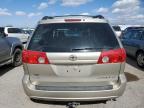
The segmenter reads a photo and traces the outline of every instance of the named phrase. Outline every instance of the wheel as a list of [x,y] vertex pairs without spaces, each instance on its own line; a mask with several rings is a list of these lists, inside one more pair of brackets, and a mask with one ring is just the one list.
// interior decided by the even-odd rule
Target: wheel
[[144,53],[143,52],[139,52],[137,55],[136,59],[137,61],[137,65],[140,67],[144,68]]
[[16,49],[15,50],[13,54],[12,62],[12,66],[16,67],[21,65],[22,63],[22,50],[18,48]]

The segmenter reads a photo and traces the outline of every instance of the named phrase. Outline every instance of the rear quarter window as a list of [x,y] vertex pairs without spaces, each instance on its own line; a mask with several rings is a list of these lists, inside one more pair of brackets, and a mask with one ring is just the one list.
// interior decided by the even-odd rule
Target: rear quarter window
[[44,24],[38,25],[38,26],[30,41],[28,48],[30,50],[40,51],[49,52],[70,52],[74,50],[72,49],[82,49],[89,48],[96,49],[90,51],[94,51],[97,49],[114,48],[120,47],[119,46],[119,45],[115,35],[112,30],[108,23],[60,23],[58,24]]

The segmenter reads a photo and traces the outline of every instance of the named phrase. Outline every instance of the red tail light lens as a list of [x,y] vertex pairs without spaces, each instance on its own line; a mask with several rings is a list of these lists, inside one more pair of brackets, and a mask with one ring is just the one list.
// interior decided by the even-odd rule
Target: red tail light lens
[[49,64],[49,61],[47,57],[45,52],[32,51],[28,50],[23,50],[22,55],[22,59],[23,63],[34,64]]
[[106,51],[103,51],[100,56],[98,62],[98,64],[112,63],[120,63],[125,61],[126,59],[126,54],[124,49],[122,48],[120,48],[118,49]]

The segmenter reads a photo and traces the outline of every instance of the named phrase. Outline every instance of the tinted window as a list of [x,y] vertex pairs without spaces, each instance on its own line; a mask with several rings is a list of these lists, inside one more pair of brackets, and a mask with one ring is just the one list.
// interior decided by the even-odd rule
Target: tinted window
[[132,33],[131,31],[128,31],[124,33],[122,37],[124,39],[129,39]]
[[8,33],[23,33],[25,32],[21,29],[17,28],[8,28]]
[[141,35],[142,31],[134,30],[130,32],[132,32],[132,33],[130,38],[133,39],[140,40],[141,39]]
[[126,31],[131,30],[144,29],[144,27],[128,27],[124,30]]
[[[30,42],[28,49],[32,50],[48,52],[63,52],[80,51],[84,51],[80,49],[90,49],[90,51],[94,51],[98,49],[116,48],[120,46],[119,45],[115,36],[112,30],[108,24],[104,23],[72,23],[74,24],[69,23],[65,23],[63,24],[43,24],[38,26]],[[77,49],[79,50],[74,50]]]
[[113,26],[113,29],[116,31],[121,31],[121,28],[118,26]]

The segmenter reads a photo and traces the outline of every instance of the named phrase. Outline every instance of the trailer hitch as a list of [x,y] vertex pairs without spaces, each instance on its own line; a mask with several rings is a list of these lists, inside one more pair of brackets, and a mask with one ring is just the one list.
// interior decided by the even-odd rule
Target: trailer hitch
[[75,102],[70,102],[65,106],[68,108],[77,108],[80,104],[81,103]]

